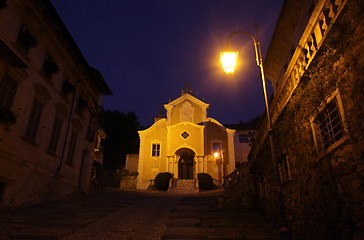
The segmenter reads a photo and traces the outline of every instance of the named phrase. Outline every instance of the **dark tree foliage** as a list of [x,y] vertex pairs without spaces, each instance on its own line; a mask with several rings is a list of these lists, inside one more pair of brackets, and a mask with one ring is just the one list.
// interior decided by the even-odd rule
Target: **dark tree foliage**
[[138,119],[134,112],[130,112],[126,114],[118,111],[112,111],[108,110],[103,112],[104,122],[104,129],[107,135],[106,139],[103,140],[104,152],[104,167],[108,170],[113,172],[117,169],[119,169],[125,165],[126,155],[129,154],[134,154],[139,152],[139,139],[138,130],[142,129],[142,127],[138,121]]

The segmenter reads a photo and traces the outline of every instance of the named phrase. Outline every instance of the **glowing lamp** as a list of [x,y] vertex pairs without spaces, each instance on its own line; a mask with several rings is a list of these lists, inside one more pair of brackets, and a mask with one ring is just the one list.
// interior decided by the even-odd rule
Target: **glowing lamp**
[[218,152],[214,152],[214,157],[217,158],[219,157],[219,153]]
[[220,55],[220,60],[224,71],[228,74],[233,74],[234,72],[235,67],[237,62],[238,54],[240,52],[231,51],[227,51],[229,52],[222,52]]

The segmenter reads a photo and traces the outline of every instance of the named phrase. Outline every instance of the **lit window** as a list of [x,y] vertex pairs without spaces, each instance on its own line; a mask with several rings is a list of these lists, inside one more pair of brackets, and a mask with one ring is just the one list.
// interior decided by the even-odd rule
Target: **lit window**
[[43,106],[44,106],[38,99],[34,99],[30,115],[24,137],[27,139],[34,141],[35,141],[37,134],[40,122],[41,116],[43,110]]
[[60,120],[57,116],[54,121],[51,138],[50,141],[49,145],[48,150],[50,153],[56,154],[57,152],[59,141],[60,133],[62,125],[62,120]]
[[160,144],[152,144],[152,156],[155,157],[159,157],[160,155]]
[[6,108],[10,109],[12,105],[13,101],[16,91],[18,84],[18,82],[17,82],[7,75],[5,75],[1,81],[0,84],[0,105]]

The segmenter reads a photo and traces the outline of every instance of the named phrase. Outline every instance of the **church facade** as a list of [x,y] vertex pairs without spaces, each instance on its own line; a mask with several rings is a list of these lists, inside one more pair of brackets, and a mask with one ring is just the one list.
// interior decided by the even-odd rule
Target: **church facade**
[[172,173],[174,178],[179,179],[197,179],[197,173],[208,173],[216,180],[220,181],[235,169],[234,136],[235,130],[229,129],[225,127],[215,119],[207,117],[208,104],[196,98],[188,92],[182,92],[180,97],[164,105],[166,112],[166,118],[159,118],[150,128],[138,132],[140,137],[140,145],[138,167],[139,174],[137,184],[137,189],[146,189],[152,180],[159,172],[168,172]]

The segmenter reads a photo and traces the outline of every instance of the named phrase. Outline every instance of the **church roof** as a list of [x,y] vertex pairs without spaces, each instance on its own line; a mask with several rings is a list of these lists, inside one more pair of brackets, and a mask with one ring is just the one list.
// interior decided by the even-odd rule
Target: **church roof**
[[176,105],[186,100],[188,100],[200,106],[201,106],[202,109],[208,109],[210,105],[202,101],[188,93],[184,93],[178,98],[172,101],[167,104],[164,105],[165,109],[167,110],[171,109]]

